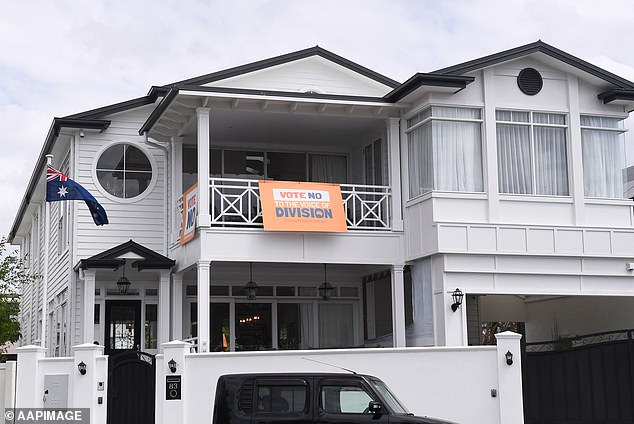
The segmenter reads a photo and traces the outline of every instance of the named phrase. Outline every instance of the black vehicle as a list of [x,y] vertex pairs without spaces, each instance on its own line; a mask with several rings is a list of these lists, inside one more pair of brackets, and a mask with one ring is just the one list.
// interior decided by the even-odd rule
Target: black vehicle
[[289,424],[326,424],[388,423],[392,424],[405,423],[449,423],[451,422],[425,417],[416,417],[408,411],[381,380],[370,375],[349,374],[285,373],[283,374],[237,374],[220,376],[217,384],[213,416],[213,424],[268,424],[272,423]]

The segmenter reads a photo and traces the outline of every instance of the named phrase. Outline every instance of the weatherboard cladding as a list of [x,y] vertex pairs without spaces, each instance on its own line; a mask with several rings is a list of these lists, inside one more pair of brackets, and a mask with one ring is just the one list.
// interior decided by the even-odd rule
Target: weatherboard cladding
[[[147,107],[111,116],[112,123],[107,132],[96,134],[89,133],[80,141],[78,149],[78,167],[75,179],[94,195],[107,211],[110,223],[102,227],[96,227],[87,207],[80,204],[77,208],[76,224],[77,254],[76,260],[91,257],[109,247],[118,245],[130,239],[132,233],[136,242],[161,253],[164,248],[163,234],[165,230],[164,216],[165,210],[164,188],[165,180],[165,153],[160,149],[144,143],[143,138],[137,135],[137,130],[150,111]],[[137,201],[132,203],[112,200],[102,193],[93,179],[93,168],[100,152],[104,147],[121,142],[134,144],[153,157],[155,166],[154,173],[157,182]]]

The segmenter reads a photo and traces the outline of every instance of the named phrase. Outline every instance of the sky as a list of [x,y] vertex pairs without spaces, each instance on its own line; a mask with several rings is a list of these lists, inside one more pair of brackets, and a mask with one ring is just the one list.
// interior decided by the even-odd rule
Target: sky
[[[634,21],[631,1],[627,0],[545,0],[514,0],[498,1],[476,0],[236,0],[222,1],[200,0],[97,0],[83,1],[57,0],[4,1],[0,18],[0,132],[2,138],[0,185],[0,236],[8,234],[53,119],[143,96],[152,85],[162,85],[317,45],[402,83],[417,72],[427,72],[529,43],[538,39],[634,82],[634,52],[630,39]],[[628,136],[628,144],[634,144],[634,136]],[[634,127],[630,118],[625,127]]]

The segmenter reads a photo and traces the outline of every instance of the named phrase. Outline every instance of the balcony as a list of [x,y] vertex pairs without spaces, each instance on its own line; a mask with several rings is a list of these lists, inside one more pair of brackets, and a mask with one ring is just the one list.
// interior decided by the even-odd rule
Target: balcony
[[[211,227],[229,227],[262,228],[263,226],[258,180],[244,179],[218,178],[213,177],[209,179]],[[390,210],[391,187],[387,186],[344,184],[340,186],[348,230],[381,231],[392,231]],[[177,223],[178,235],[182,229],[183,199],[181,195],[176,202]]]

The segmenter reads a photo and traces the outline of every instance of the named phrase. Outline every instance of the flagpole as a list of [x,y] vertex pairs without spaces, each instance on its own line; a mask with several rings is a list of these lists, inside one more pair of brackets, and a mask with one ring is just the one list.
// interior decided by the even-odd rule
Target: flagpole
[[[41,338],[40,342],[41,346],[45,348],[47,335],[46,336],[47,318],[47,307],[49,268],[50,226],[50,207],[49,202],[45,200],[45,224],[44,239],[45,243],[44,250],[44,264],[43,275],[42,298],[42,319]],[[47,165],[52,165],[53,155],[51,154],[46,155]],[[45,182],[46,180],[46,168],[45,170]],[[45,185],[45,193],[47,188]]]

